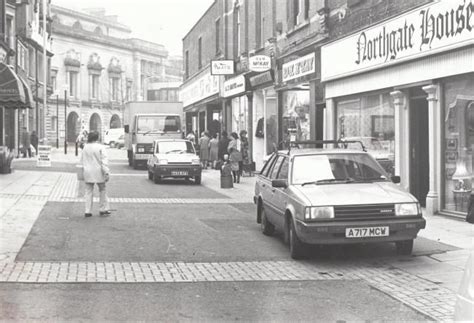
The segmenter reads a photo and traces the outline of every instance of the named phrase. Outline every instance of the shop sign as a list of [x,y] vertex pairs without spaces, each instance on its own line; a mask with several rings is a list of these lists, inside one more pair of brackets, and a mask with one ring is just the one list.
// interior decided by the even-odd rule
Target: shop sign
[[310,54],[289,62],[282,65],[282,81],[284,82],[314,73],[315,73],[316,69],[315,64],[316,57],[314,52]]
[[182,86],[180,90],[180,99],[183,103],[183,108],[215,94],[219,93],[219,76],[212,76],[209,71],[207,73],[188,83]]
[[51,167],[51,146],[41,145],[38,146],[37,157],[37,167]]
[[474,43],[474,0],[456,0],[454,1],[440,1],[434,2],[383,23],[322,47],[322,80],[326,81],[351,75],[438,53]]
[[263,72],[268,71],[271,67],[271,61],[270,57],[263,55],[256,55],[249,58],[249,69],[250,71],[259,72]]
[[229,97],[242,93],[246,91],[245,81],[245,77],[244,75],[240,75],[238,76],[225,81],[224,84],[222,97]]
[[268,83],[273,82],[273,75],[272,71],[268,71],[251,77],[249,78],[249,82],[251,86],[251,87],[255,87]]
[[235,73],[234,66],[234,61],[232,60],[212,60],[211,63],[211,75],[232,75]]

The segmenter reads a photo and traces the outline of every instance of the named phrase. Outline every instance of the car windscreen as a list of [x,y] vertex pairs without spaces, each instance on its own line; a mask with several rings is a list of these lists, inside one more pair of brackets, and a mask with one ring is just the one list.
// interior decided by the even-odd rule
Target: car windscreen
[[161,141],[163,142],[158,142],[157,146],[156,153],[164,154],[175,153],[190,153],[194,154],[196,152],[195,151],[191,142],[185,141]]
[[380,165],[369,156],[365,154],[320,154],[316,155],[310,155],[294,156],[292,172],[292,183],[296,185],[307,183],[338,182],[349,182],[384,181],[388,179]]
[[180,116],[142,116],[138,118],[137,127],[138,133],[153,133],[172,132],[176,132],[180,131]]

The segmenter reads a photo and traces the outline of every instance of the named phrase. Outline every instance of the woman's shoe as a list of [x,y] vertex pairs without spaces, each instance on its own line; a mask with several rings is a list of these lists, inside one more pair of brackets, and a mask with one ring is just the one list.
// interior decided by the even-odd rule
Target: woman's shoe
[[101,211],[99,212],[100,216],[105,216],[103,217],[111,215],[111,211],[107,210],[108,211]]
[[90,217],[93,215],[90,213],[85,213],[85,217]]

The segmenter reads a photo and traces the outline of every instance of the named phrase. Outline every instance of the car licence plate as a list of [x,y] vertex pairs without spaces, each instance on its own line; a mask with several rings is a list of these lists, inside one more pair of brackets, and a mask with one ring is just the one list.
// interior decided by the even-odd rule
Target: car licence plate
[[173,176],[187,176],[188,174],[188,172],[186,171],[172,171],[171,174]]
[[346,238],[352,238],[373,237],[378,237],[389,236],[389,227],[360,227],[358,228],[346,228],[345,234]]

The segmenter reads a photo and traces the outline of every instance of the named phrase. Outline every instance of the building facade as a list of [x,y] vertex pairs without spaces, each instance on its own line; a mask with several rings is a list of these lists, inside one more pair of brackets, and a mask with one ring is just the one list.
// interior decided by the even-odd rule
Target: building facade
[[168,52],[162,45],[131,37],[131,28],[118,22],[117,16],[107,16],[104,9],[95,9],[76,11],[52,5],[53,31],[54,35],[53,50],[55,54],[50,71],[55,94],[50,97],[46,125],[48,138],[53,142],[75,142],[81,129],[98,131],[102,136],[107,129],[122,127],[124,102],[129,101],[137,101],[146,100],[153,80],[172,81],[180,77],[178,72],[169,73],[171,64],[168,60]]
[[[0,145],[7,147],[18,155],[22,149],[22,137],[35,131],[42,142],[45,135],[44,119],[45,113],[44,100],[51,92],[51,85],[49,81],[49,68],[52,54],[51,47],[51,28],[50,1],[43,1],[35,0],[13,1],[1,0],[0,5],[0,105]],[[47,29],[43,29],[44,21]],[[45,7],[43,15],[43,3]]]

